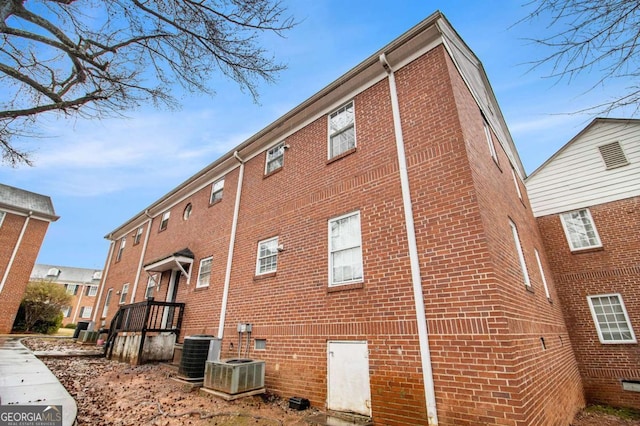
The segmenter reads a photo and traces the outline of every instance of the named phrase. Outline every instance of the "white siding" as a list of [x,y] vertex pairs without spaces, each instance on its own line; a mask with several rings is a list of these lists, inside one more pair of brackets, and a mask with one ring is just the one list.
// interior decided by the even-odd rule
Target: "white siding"
[[[527,179],[526,185],[534,215],[538,217],[577,209],[636,196],[640,196],[640,120],[614,120],[598,119],[593,125],[560,150],[555,156]],[[607,171],[597,146],[616,141],[619,142],[630,164]]]

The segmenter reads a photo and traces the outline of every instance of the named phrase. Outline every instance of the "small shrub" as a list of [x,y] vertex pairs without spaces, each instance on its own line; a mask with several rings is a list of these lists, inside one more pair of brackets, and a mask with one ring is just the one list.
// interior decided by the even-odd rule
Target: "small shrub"
[[71,329],[75,329],[77,326],[77,324],[73,323],[69,323],[64,326],[64,328]]

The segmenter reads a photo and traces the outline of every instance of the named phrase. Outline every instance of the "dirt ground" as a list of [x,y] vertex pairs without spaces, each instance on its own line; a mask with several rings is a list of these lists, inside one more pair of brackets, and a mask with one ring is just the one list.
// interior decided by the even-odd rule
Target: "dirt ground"
[[[302,411],[288,409],[288,401],[271,395],[250,397],[228,402],[212,396],[206,396],[170,378],[176,373],[165,366],[154,364],[135,366],[95,357],[59,357],[53,358],[41,358],[44,362],[76,400],[78,408],[78,425],[100,426],[105,425],[166,425],[273,426],[306,426],[304,418],[314,413],[313,409]],[[640,426],[640,420],[624,420],[615,416],[585,410],[577,415],[570,426]],[[95,346],[79,345],[68,339],[30,338],[22,340],[32,351],[63,351],[67,349],[79,349],[96,350]]]

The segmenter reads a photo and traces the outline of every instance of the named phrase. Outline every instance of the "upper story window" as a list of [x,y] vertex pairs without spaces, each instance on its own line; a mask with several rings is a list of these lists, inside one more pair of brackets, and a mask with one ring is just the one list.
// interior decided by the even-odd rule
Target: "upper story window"
[[213,204],[221,200],[223,196],[224,184],[224,178],[213,183],[212,188],[212,190],[210,200],[210,204]]
[[165,211],[167,212],[164,212],[161,218],[160,226],[159,227],[159,231],[163,231],[163,230],[167,229],[168,223],[170,216],[170,211]]
[[561,221],[569,244],[572,251],[592,248],[601,247],[601,242],[591,215],[588,209],[578,210],[561,214]]
[[598,146],[599,151],[605,164],[607,170],[627,165],[630,164],[619,142],[617,141],[610,143],[604,145]]
[[126,244],[126,237],[123,237],[120,242],[120,245],[117,254],[116,258],[116,262],[120,261],[122,257],[123,252]]
[[274,237],[269,239],[258,242],[258,248],[256,268],[256,275],[260,275],[277,271],[278,243],[278,237]]
[[68,317],[69,317],[71,312],[71,308],[70,306],[66,306],[61,309],[61,310],[63,314],[63,317],[67,318]]
[[6,215],[6,212],[0,210],[0,227],[1,227],[3,222]]
[[283,167],[284,160],[285,144],[283,141],[267,151],[266,157],[265,174],[268,174]]
[[534,251],[538,267],[541,275],[541,279],[544,287],[546,297],[549,299],[551,298],[547,283],[546,278],[542,264],[539,254],[538,250],[534,248]]
[[147,299],[151,297],[153,297],[153,292],[155,287],[157,286],[159,282],[159,278],[158,274],[152,274],[154,275],[149,275],[148,278],[147,287],[145,293],[145,299]]
[[211,272],[212,262],[212,256],[201,260],[199,270],[198,277],[196,285],[196,288],[208,287],[210,283]]
[[329,159],[333,158],[356,147],[354,106],[353,101],[351,101],[334,112],[329,115]]
[[86,292],[87,296],[91,296],[92,297],[97,295],[98,290],[98,286],[96,285],[90,285],[92,286],[87,286],[87,288]]
[[514,241],[523,276],[523,281],[526,286],[530,287],[531,285],[526,263],[525,260],[523,250],[521,245],[517,228],[515,224],[510,219],[509,224],[511,228]]
[[140,243],[141,237],[145,228],[142,226],[139,227],[138,227],[135,234],[134,235],[133,240],[133,244],[136,245]]
[[129,283],[125,283],[122,288],[122,290],[120,296],[119,304],[124,304],[126,301],[126,297],[128,293],[129,289]]
[[81,318],[86,319],[91,318],[92,308],[91,306],[83,306],[82,308],[81,306],[80,312],[79,314]]
[[355,212],[329,220],[329,286],[333,286],[363,281],[363,272],[361,239],[360,218],[360,212]]
[[66,291],[68,294],[75,295],[77,294],[78,285],[74,284],[67,284],[66,287]]
[[519,180],[517,176],[514,168],[512,166],[511,172],[512,170],[512,175],[515,186],[517,193],[517,194],[521,201],[523,199],[522,194],[520,189]]
[[191,203],[188,203],[185,207],[184,211],[183,212],[183,220],[187,220],[190,218],[192,211],[193,208]]
[[498,158],[490,127],[486,120],[484,120],[483,123],[485,135],[488,145],[490,153],[491,156],[496,163],[498,162]]
[[616,343],[636,343],[636,339],[632,328],[629,319],[627,312],[620,294],[593,295],[587,297],[589,305],[599,338],[601,343],[615,344]]

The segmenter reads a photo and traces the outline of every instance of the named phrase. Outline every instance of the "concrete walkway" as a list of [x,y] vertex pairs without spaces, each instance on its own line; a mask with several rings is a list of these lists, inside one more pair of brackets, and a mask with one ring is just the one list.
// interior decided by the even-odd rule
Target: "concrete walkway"
[[77,406],[75,401],[49,369],[30,350],[23,346],[18,337],[6,336],[0,336],[0,405],[36,405],[40,406],[57,405],[62,405],[63,421],[63,426],[71,426],[75,424],[77,413]]

